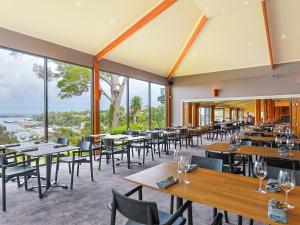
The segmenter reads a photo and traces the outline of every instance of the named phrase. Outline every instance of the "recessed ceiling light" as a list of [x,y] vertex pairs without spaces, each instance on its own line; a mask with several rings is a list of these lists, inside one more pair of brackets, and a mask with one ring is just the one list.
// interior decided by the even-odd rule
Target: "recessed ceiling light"
[[114,23],[114,19],[110,19],[110,23]]
[[247,1],[244,2],[246,6],[247,5],[250,3]]
[[281,39],[285,39],[286,37],[286,35],[282,34],[281,37]]
[[223,8],[222,10],[223,14],[226,10],[226,8]]
[[76,2],[76,5],[79,6],[80,4],[80,2]]
[[251,46],[252,46],[252,42],[248,42],[248,45]]

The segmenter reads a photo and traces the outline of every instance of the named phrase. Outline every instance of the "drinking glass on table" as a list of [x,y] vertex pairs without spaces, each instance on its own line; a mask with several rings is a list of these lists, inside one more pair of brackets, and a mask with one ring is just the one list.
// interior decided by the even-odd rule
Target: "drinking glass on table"
[[278,152],[280,148],[280,144],[281,146],[283,142],[281,137],[277,136],[275,138],[275,142],[278,148]]
[[181,151],[179,149],[175,149],[173,153],[173,158],[177,165],[176,173],[182,173],[182,170],[180,168],[180,161]]
[[187,173],[191,166],[191,155],[189,153],[185,153],[180,156],[179,167],[182,172],[184,172],[184,178],[183,182],[186,184],[187,184],[191,183],[187,180]]
[[261,194],[265,194],[266,192],[266,191],[262,189],[262,180],[266,177],[267,173],[267,167],[265,161],[261,160],[259,160],[255,162],[254,168],[254,172],[255,176],[259,179],[259,187],[258,192]]
[[286,142],[286,144],[290,151],[289,150],[289,155],[292,156],[293,156],[292,151],[292,150],[294,146],[294,141],[292,137],[289,137]]
[[284,170],[280,170],[279,174],[278,175],[278,180],[281,188],[285,193],[285,200],[284,204],[287,209],[292,209],[296,208],[294,206],[289,204],[288,201],[288,193],[292,190],[294,189],[295,185],[295,176],[293,171]]

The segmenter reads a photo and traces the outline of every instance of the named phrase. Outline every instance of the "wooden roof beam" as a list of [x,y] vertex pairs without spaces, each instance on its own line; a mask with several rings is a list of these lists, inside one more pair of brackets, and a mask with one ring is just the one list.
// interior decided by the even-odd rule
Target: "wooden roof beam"
[[157,6],[142,18],[123,33],[99,52],[96,56],[96,60],[99,61],[107,54],[113,49],[124,41],[136,32],[155,18],[167,9],[176,2],[178,1],[176,0],[164,0]]
[[175,72],[185,56],[189,50],[199,34],[204,26],[207,20],[207,18],[204,14],[198,22],[195,28],[186,44],[178,57],[176,61],[169,74],[168,79],[169,80],[174,76]]
[[272,50],[270,34],[268,22],[267,9],[266,5],[266,1],[264,0],[262,0],[261,3],[263,13],[265,29],[266,33],[267,42],[269,54],[270,65],[272,69],[274,69],[273,54]]

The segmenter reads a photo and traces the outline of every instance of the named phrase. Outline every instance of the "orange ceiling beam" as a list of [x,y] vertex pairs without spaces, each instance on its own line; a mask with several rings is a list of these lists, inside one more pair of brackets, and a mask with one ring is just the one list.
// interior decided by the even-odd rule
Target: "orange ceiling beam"
[[164,0],[157,6],[142,18],[127,30],[119,36],[113,41],[109,44],[96,55],[96,60],[99,61],[109,52],[124,41],[125,40],[136,32],[155,18],[167,9],[176,2],[178,1],[176,0]]
[[267,42],[269,54],[270,65],[272,69],[274,69],[273,54],[272,50],[270,34],[268,22],[267,12],[266,1],[264,0],[262,0],[261,3],[263,13],[265,29],[266,33]]
[[197,24],[197,25],[194,30],[185,46],[177,59],[173,67],[172,68],[171,72],[169,73],[168,80],[170,80],[173,76],[175,73],[175,72],[185,56],[189,50],[199,34],[204,26],[207,20],[207,16],[203,15]]

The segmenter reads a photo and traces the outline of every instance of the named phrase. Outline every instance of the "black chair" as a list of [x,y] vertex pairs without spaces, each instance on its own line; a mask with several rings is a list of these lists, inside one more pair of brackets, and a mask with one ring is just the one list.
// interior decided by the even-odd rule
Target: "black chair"
[[[193,155],[191,159],[191,164],[196,164],[198,167],[208,169],[217,171],[222,172],[223,168],[223,161],[222,159],[210,158],[199,156],[197,156]],[[228,224],[229,222],[228,215],[227,211],[224,211],[225,215],[225,220]],[[213,215],[214,217],[218,217],[216,208],[214,208],[213,211]],[[220,223],[215,223],[218,224]],[[221,220],[222,222],[222,219]]]
[[230,154],[225,153],[213,152],[206,152],[207,157],[210,158],[221,159],[223,162],[223,172],[228,172],[236,174],[241,174],[245,175],[245,169],[243,165],[243,169],[240,168],[241,164],[242,166],[244,162],[244,157],[241,158],[240,161],[236,162],[234,161],[234,157],[231,157]]
[[[91,180],[94,181],[93,176],[93,151],[91,142],[85,141],[78,141],[77,147],[78,145],[79,149],[78,150],[72,151],[72,156],[60,157],[58,159],[58,164],[63,162],[64,163],[71,163],[72,167],[71,172],[71,182],[70,189],[73,189],[74,173],[75,165],[77,162],[77,176],[79,176],[79,169],[81,164],[89,163],[90,164],[90,168]],[[56,173],[57,175],[57,170]],[[56,180],[57,182],[57,177]]]
[[298,161],[294,161],[285,159],[271,158],[264,158],[264,160],[269,168],[269,166],[274,167],[278,167],[284,169],[288,169],[299,170],[300,168],[299,163]]
[[[12,161],[14,162],[9,162],[10,156],[6,156],[5,154],[1,153],[0,154],[0,162],[1,172],[0,176],[2,179],[2,210],[6,212],[6,183],[14,178],[24,177],[25,187],[26,192],[28,189],[27,180],[29,176],[36,175],[37,177],[38,185],[39,197],[42,198],[42,194],[40,177],[39,166],[39,158],[36,158],[20,162]],[[31,161],[32,162],[35,161],[36,165],[36,167],[34,168],[30,166]],[[12,156],[13,158],[16,156]]]
[[[266,179],[276,179],[276,180],[278,179],[278,175],[280,170],[284,169],[284,168],[268,166],[267,169],[267,174],[265,178]],[[296,186],[300,186],[300,171],[296,171],[294,170],[293,169],[296,180]]]
[[145,135],[149,140],[150,138],[150,142],[149,142],[153,148],[156,153],[156,149],[158,151],[159,157],[161,157],[161,153],[160,148],[163,146],[167,146],[167,144],[163,137],[162,137],[160,132],[146,132]]
[[[138,186],[138,187],[129,192],[125,195],[121,194],[114,189],[112,190],[113,198],[111,205],[111,225],[116,225],[116,211],[120,212],[124,217],[128,218],[128,221],[124,224],[129,225],[141,225],[145,224],[150,225],[183,225],[186,223],[186,219],[181,216],[184,211],[188,209],[189,220],[192,220],[192,207],[190,201],[186,201],[174,214],[170,214],[164,211],[158,210],[157,205],[155,202],[142,201],[142,186]],[[137,191],[139,191],[139,200],[133,199],[128,197]]]
[[[107,159],[107,164],[110,156],[112,158],[112,162],[113,172],[115,175],[115,158],[114,156],[118,154],[122,154],[122,155],[127,153],[127,146],[120,144],[119,143],[115,144],[114,140],[109,138],[104,138],[102,139],[101,148],[102,149],[101,151],[99,161],[99,166],[98,168],[100,171],[101,167],[101,160],[103,155],[105,155]],[[127,161],[129,164],[129,159],[127,156]],[[130,154],[129,152],[128,154]]]
[[[59,162],[58,164],[59,157],[64,157],[65,155],[65,153],[60,153],[57,155],[56,164],[56,169],[55,178],[55,182],[57,182],[58,173],[59,167]],[[63,145],[69,145],[69,140],[68,138],[64,138],[60,137],[57,139],[57,143]],[[69,172],[71,175],[71,165],[72,164],[68,163]],[[70,151],[69,152],[68,150],[67,155],[70,156]]]

